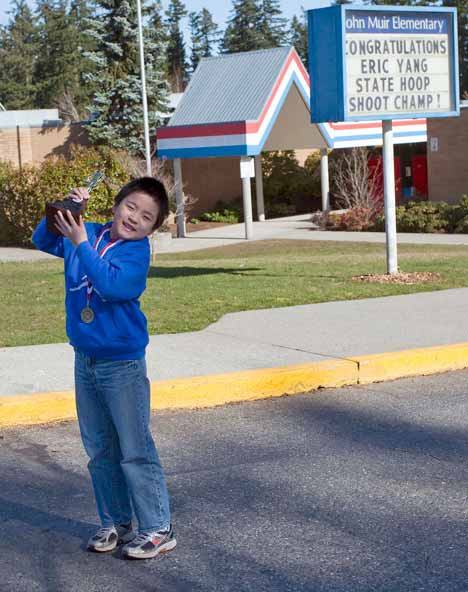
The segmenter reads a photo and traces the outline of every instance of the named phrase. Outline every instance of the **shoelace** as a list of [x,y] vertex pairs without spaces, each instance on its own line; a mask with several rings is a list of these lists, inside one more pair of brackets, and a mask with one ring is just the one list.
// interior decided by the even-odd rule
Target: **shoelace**
[[96,533],[94,536],[94,537],[103,538],[107,538],[110,533],[114,531],[115,531],[115,527],[101,527]]
[[155,537],[162,538],[169,533],[162,533],[156,532],[154,533],[140,533],[133,539],[132,544],[133,545],[138,545],[143,544],[149,541],[152,541]]

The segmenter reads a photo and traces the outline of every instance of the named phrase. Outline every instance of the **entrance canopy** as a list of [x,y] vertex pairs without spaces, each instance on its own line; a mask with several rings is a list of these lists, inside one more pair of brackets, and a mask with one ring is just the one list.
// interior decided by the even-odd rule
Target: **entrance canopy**
[[317,126],[310,123],[308,113],[308,75],[294,48],[283,47],[273,49],[231,54],[213,58],[202,59],[168,126],[157,130],[158,156],[170,158],[181,158],[223,156],[256,156],[263,150],[282,150],[298,148],[325,148],[327,145]]
[[[173,159],[177,210],[178,236],[185,236],[184,202],[182,168],[182,159],[232,156],[240,158],[246,239],[252,237],[252,206],[250,177],[256,176],[257,215],[260,221],[265,220],[261,155],[262,151],[306,149],[321,149],[322,208],[328,209],[329,198],[327,149],[357,146],[374,146],[382,144],[382,122],[360,122],[312,124],[310,120],[310,84],[308,75],[294,47],[282,47],[272,49],[224,55],[201,60],[168,125],[157,130],[157,153],[159,157]],[[394,143],[426,142],[426,120],[415,120],[400,120],[395,124]]]
[[[372,122],[310,124],[310,85],[308,75],[295,49],[289,46],[271,49],[225,55],[201,60],[193,77],[168,125],[157,130],[157,142],[158,156],[169,158],[198,158],[218,156],[256,156],[264,150],[339,148],[358,146],[373,146],[382,144],[382,126],[380,121]],[[394,143],[423,142],[427,140],[426,119],[411,119],[394,122]]]

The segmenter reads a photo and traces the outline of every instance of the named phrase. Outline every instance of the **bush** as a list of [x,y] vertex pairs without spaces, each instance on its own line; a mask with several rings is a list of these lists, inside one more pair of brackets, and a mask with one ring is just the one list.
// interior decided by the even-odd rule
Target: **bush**
[[[398,232],[407,233],[435,233],[448,231],[449,227],[449,214],[450,210],[454,206],[450,206],[444,202],[427,202],[412,201],[403,206],[396,207],[396,224]],[[381,231],[385,230],[385,219],[382,213],[376,220],[371,230],[376,230]]]
[[0,245],[21,246],[31,246],[31,234],[44,213],[46,203],[66,196],[71,188],[83,185],[88,177],[97,170],[104,172],[106,178],[93,192],[84,218],[99,221],[107,220],[111,214],[114,197],[119,188],[129,180],[130,175],[115,153],[107,148],[89,148],[79,146],[73,149],[71,157],[55,156],[46,160],[39,166],[25,166],[20,169],[5,163],[0,164]]
[[[397,231],[404,233],[468,233],[468,196],[464,196],[457,205],[450,205],[445,202],[412,201],[396,208],[396,219]],[[376,215],[373,209],[354,207],[343,213],[338,214],[334,212],[318,212],[312,216],[312,221],[322,229],[356,231],[366,230],[375,231],[385,231],[385,220],[384,213]]]
[[227,224],[235,224],[239,222],[239,215],[237,211],[225,208],[221,211],[206,212],[199,217],[201,221],[215,222],[219,222]]
[[267,218],[273,218],[297,214],[313,210],[319,205],[321,192],[320,187],[320,176],[315,174],[316,167],[320,160],[320,155],[316,153],[311,154],[307,159],[304,168],[300,165],[293,151],[276,151],[262,154],[263,184],[264,191],[265,213]]
[[311,215],[311,222],[317,225],[320,230],[347,231],[359,231],[374,230],[376,215],[374,208],[356,207],[347,210],[338,212],[330,211],[318,211]]
[[466,219],[468,216],[468,196],[463,196],[459,203],[453,206],[449,206],[447,209],[448,224],[447,231],[453,233],[467,233],[467,226]]
[[353,231],[365,231],[372,227],[375,219],[375,212],[372,208],[358,207],[350,209],[338,218],[334,229],[338,230]]
[[468,234],[468,215],[467,215],[458,222],[453,232],[456,233],[464,234]]

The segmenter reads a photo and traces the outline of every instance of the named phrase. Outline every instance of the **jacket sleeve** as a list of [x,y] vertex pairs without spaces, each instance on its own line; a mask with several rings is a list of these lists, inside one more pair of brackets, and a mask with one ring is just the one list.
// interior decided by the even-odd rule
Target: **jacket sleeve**
[[64,237],[61,235],[56,235],[48,231],[46,225],[46,218],[44,217],[37,226],[32,236],[32,240],[37,249],[49,253],[58,257],[64,257]]
[[127,248],[120,256],[115,256],[110,260],[102,259],[87,240],[77,247],[76,252],[85,271],[94,288],[103,299],[110,301],[123,301],[138,298],[143,292],[146,286],[146,281],[150,260],[149,248],[146,241],[139,245],[131,251]]

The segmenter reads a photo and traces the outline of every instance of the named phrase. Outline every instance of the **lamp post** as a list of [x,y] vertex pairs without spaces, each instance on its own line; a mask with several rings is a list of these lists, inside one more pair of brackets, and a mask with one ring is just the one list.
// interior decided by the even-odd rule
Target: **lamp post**
[[138,29],[139,41],[139,51],[141,75],[142,97],[144,124],[145,150],[147,174],[148,176],[152,176],[151,159],[149,133],[148,114],[146,90],[145,69],[144,52],[143,29],[142,25],[141,4],[140,0],[136,0],[137,2]]

